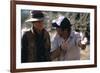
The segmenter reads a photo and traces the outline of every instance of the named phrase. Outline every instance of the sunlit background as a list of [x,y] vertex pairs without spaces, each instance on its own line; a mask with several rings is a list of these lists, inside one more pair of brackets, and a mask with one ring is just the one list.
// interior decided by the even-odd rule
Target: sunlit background
[[[58,11],[60,12],[56,11],[58,12],[54,11],[42,11],[45,17],[44,21],[44,25],[45,29],[49,32],[51,40],[51,42],[52,42],[56,33],[55,29],[56,28],[52,27],[52,21],[58,17],[58,16],[62,15],[68,18],[70,21],[72,25],[72,30],[80,33],[81,37],[85,37],[83,36],[87,37],[88,41],[88,44],[85,50],[81,50],[80,54],[81,56],[81,60],[85,60],[90,59],[90,13],[85,13],[87,12],[83,13],[79,12],[80,13],[76,12],[64,12]],[[26,23],[25,21],[31,17],[31,10],[26,10],[22,9],[21,12],[21,31],[22,29],[21,33],[22,37],[23,35],[26,31],[30,30],[31,26],[32,28],[32,23]],[[51,45],[52,47],[52,44]]]

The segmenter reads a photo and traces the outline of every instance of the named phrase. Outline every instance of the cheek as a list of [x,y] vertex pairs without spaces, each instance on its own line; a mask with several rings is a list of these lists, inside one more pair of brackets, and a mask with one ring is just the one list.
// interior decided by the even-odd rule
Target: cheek
[[43,23],[41,23],[39,22],[34,25],[38,28],[39,28],[43,27]]
[[64,37],[68,38],[69,36],[70,35],[66,32],[64,32],[63,34],[63,38]]
[[44,28],[43,25],[44,24],[37,24],[37,29],[42,30]]
[[42,28],[43,26],[43,24],[39,24],[38,27]]
[[61,37],[62,35],[61,31],[57,31],[57,32]]
[[42,29],[43,29],[43,24],[39,24],[37,27],[37,28]]

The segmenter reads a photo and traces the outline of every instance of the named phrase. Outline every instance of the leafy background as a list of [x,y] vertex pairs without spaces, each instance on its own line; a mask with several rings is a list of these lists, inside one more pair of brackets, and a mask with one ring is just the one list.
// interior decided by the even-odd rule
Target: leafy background
[[[55,29],[56,28],[52,27],[52,20],[56,19],[58,16],[62,15],[68,18],[70,21],[72,25],[72,30],[79,32],[80,32],[84,35],[82,36],[86,36],[88,40],[88,44],[85,50],[81,50],[81,53],[80,53],[82,61],[84,59],[89,59],[90,57],[90,48],[89,50],[90,45],[89,47],[90,43],[89,45],[90,39],[90,13],[86,13],[80,12],[82,13],[78,12],[64,12],[58,11],[60,12],[52,11],[42,11],[45,16],[44,22],[45,30],[46,28],[49,33],[51,38],[51,43],[53,40],[53,38],[56,33]],[[31,17],[31,11],[33,10],[26,10],[22,9],[21,12],[21,22],[22,36],[26,30],[27,31],[32,27],[32,23],[26,23],[25,21]]]

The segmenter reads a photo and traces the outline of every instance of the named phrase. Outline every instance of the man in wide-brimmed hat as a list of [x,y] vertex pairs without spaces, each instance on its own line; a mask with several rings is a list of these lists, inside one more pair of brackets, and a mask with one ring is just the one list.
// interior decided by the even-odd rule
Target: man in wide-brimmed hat
[[24,34],[22,38],[22,42],[21,57],[21,61],[22,63],[27,62],[39,62],[50,61],[50,38],[49,34],[44,28],[43,19],[44,21],[44,14],[40,11],[31,11],[31,18],[30,18],[24,22],[31,22],[33,25],[32,29],[24,33]]
[[53,48],[52,55],[52,59],[58,58],[56,59],[59,60],[80,60],[80,48],[84,49],[86,46],[86,42],[88,41],[84,40],[84,38],[81,40],[80,34],[77,32],[71,30],[71,28],[72,24],[70,23],[69,19],[64,16],[59,16],[57,19],[52,22],[53,27],[56,27],[57,33],[55,37],[54,36],[54,41],[52,43],[52,50]]

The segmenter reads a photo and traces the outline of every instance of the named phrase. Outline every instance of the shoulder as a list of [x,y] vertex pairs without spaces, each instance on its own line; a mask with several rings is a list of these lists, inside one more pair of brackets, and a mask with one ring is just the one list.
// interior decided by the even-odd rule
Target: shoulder
[[79,38],[80,37],[80,33],[75,31],[72,31],[71,34],[72,37]]
[[27,31],[24,33],[22,37],[26,37],[31,35],[32,33],[30,29],[29,31]]
[[31,33],[30,29],[28,32],[27,30],[24,34],[24,35],[31,34]]
[[43,31],[45,36],[50,37],[49,32],[48,31],[44,29]]
[[55,43],[53,44],[57,43],[56,44],[61,42],[62,40],[62,38],[56,33],[53,40],[51,40]]

